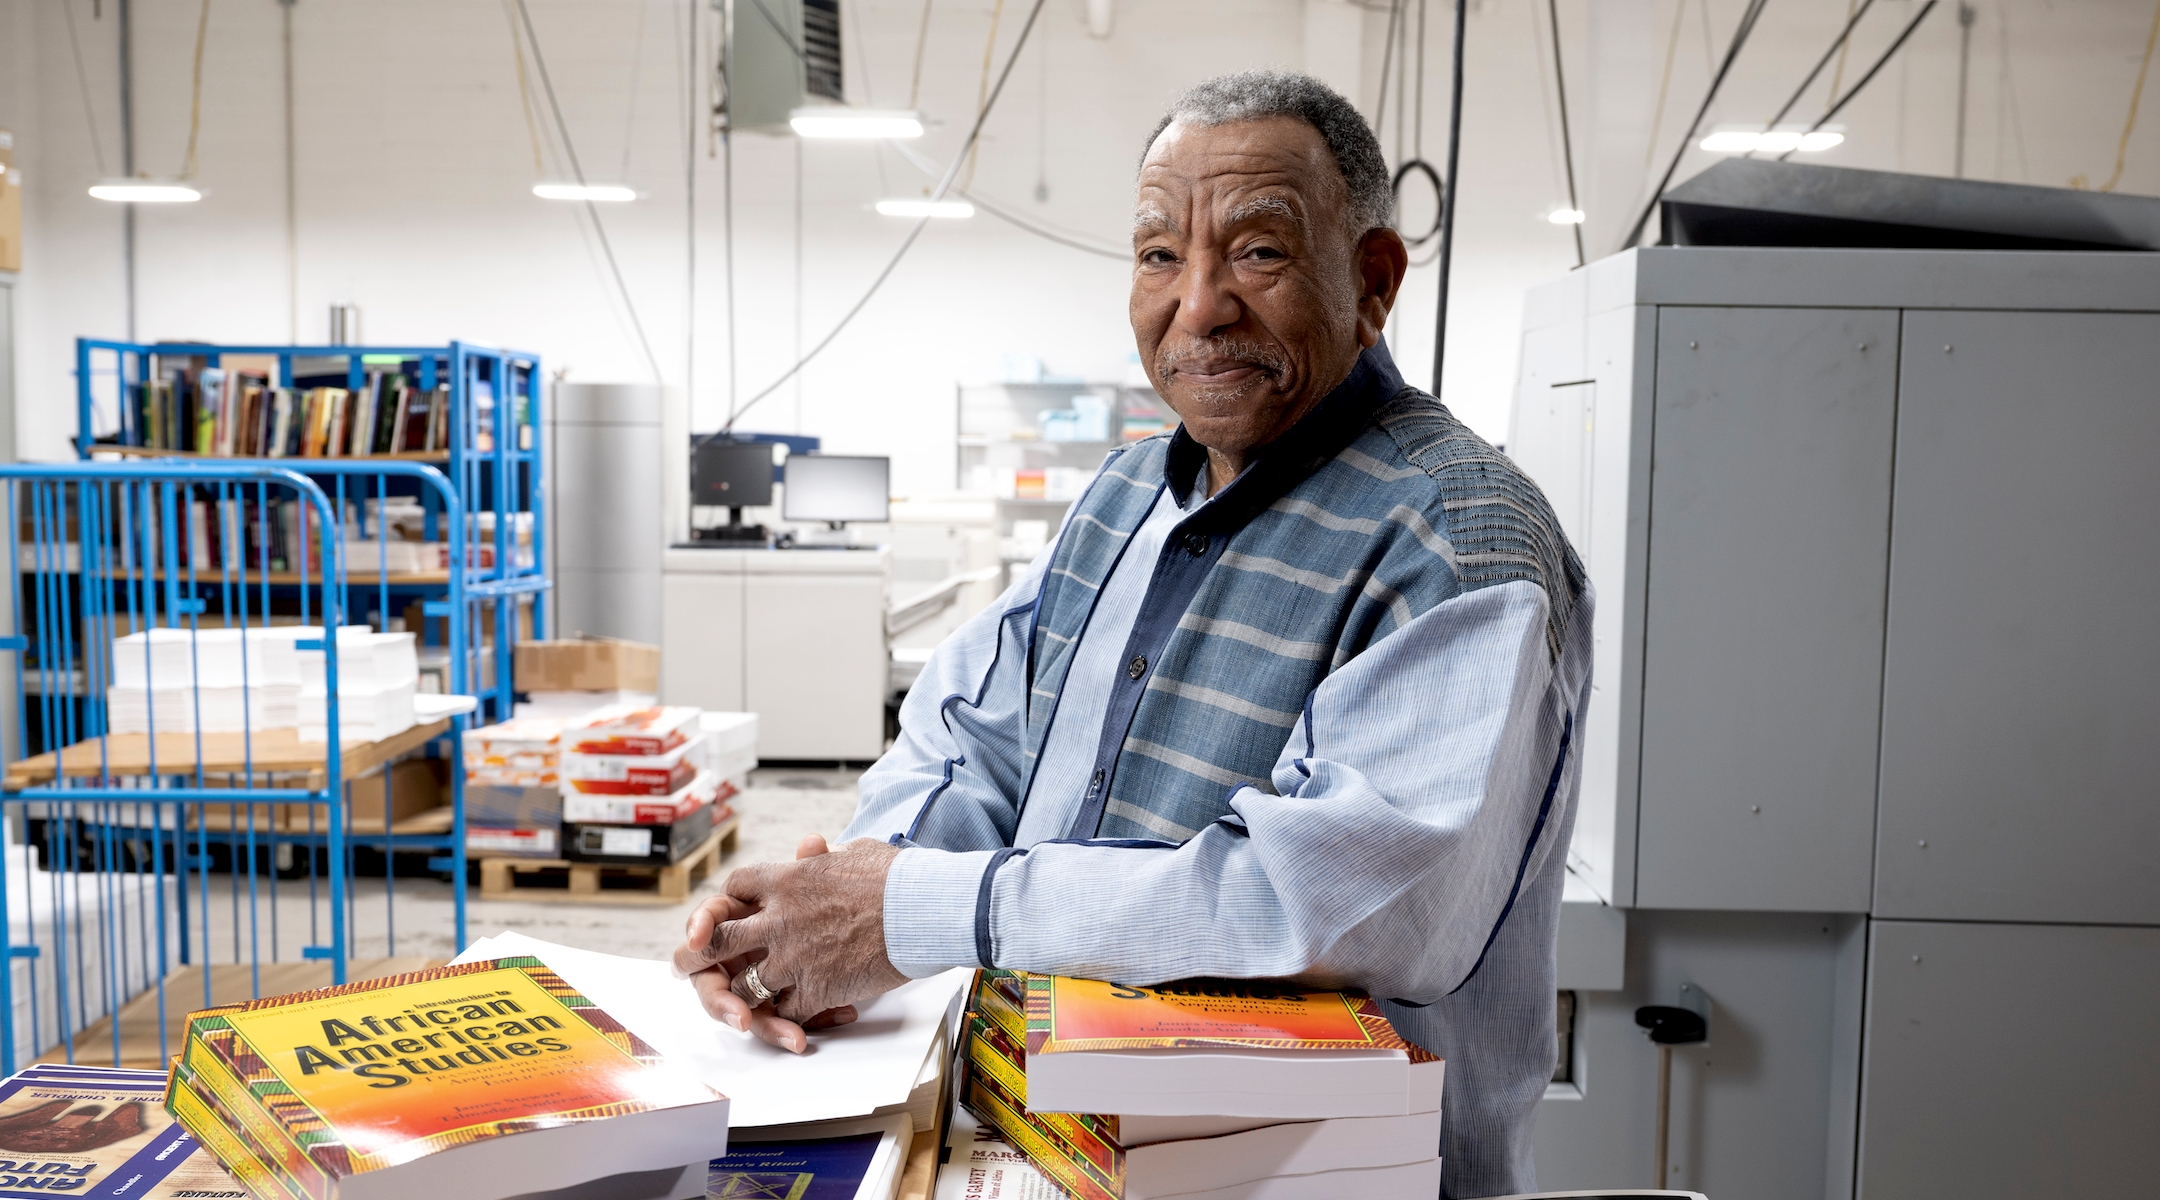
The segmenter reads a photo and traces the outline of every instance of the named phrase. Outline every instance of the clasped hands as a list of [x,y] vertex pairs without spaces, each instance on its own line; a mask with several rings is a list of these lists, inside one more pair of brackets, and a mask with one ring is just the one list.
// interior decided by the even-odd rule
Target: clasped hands
[[[858,839],[833,852],[822,837],[813,833],[798,846],[794,863],[760,863],[733,870],[720,893],[701,902],[687,921],[685,943],[672,955],[675,971],[689,978],[708,1014],[732,1028],[798,1054],[808,1049],[807,1032],[848,1024],[857,1018],[856,1006],[907,981],[889,962],[883,934],[883,897],[887,872],[899,848],[871,839]],[[769,999],[761,997],[744,975],[752,966]]]

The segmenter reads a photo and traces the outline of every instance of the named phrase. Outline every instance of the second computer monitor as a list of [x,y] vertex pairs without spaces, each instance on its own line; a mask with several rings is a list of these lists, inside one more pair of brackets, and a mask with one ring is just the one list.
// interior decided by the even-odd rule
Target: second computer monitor
[[791,455],[783,466],[783,518],[790,521],[823,522],[836,526],[846,522],[886,522],[889,518],[889,458],[881,456],[808,455]]
[[773,449],[770,443],[730,441],[716,436],[699,443],[694,452],[692,472],[692,505],[737,508],[763,506],[772,503]]

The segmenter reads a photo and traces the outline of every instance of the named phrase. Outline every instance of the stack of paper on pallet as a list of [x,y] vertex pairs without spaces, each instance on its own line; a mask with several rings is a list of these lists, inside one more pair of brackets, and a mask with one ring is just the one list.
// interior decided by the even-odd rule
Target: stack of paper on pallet
[[515,956],[215,1007],[191,1014],[184,1050],[175,1061],[165,1100],[174,1115],[262,1200],[280,1196],[320,1200],[388,1200],[437,1195],[483,1200],[565,1188],[630,1173],[659,1172],[675,1178],[725,1152],[727,1099],[660,1054],[534,958]]
[[[5,846],[9,941],[16,951],[7,961],[12,991],[12,1032],[16,1062],[25,1062],[72,1041],[78,1058],[93,1060],[113,1053],[110,1039],[95,1044],[84,1039],[83,1029],[156,984],[160,967],[155,954],[143,955],[140,947],[157,945],[161,915],[167,944],[177,945],[180,935],[178,882],[167,859],[167,873],[131,872],[47,871],[39,867],[36,847],[14,844]],[[63,838],[53,862],[65,868],[69,849]],[[142,805],[153,812],[163,809],[171,829],[171,807]]]
[[962,1056],[968,1067],[963,1102],[1067,1193],[1083,1200],[1148,1200],[1155,1197],[1203,1196],[1218,1200],[1327,1195],[1430,1197],[1438,1192],[1440,1108],[1444,1063],[1400,1040],[1374,1002],[1363,995],[1252,981],[1193,981],[1148,988],[1004,971],[982,971],[972,991]]
[[697,849],[727,812],[720,804],[721,778],[698,769],[696,756],[704,735],[697,730],[701,710],[689,707],[610,708],[604,708],[564,730],[560,767],[564,853],[570,860],[632,865],[668,865]]
[[[340,742],[383,740],[409,728],[415,723],[414,702],[418,680],[418,665],[412,632],[377,633],[367,626],[348,626],[338,629],[337,648],[339,735]],[[300,660],[302,679],[299,700],[300,741],[328,741],[327,671],[324,652],[303,652]]]
[[467,854],[512,855],[547,858],[557,857],[563,803],[559,783],[561,735],[569,720],[521,715],[511,720],[465,731],[461,738],[466,774]]
[[150,1200],[239,1196],[241,1185],[163,1110],[165,1072],[52,1064],[34,1065],[0,1083],[0,1196],[72,1195]]

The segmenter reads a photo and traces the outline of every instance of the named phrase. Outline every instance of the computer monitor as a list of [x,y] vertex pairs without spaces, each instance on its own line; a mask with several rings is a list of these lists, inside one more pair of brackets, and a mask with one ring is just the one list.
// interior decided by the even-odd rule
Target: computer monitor
[[694,450],[691,486],[691,504],[703,506],[725,506],[732,509],[768,505],[772,502],[773,482],[773,446],[762,442],[739,442],[712,436],[700,444]]
[[883,522],[889,519],[889,458],[881,456],[847,456],[814,454],[789,456],[784,466],[783,518],[790,521],[824,522],[837,529],[845,522]]

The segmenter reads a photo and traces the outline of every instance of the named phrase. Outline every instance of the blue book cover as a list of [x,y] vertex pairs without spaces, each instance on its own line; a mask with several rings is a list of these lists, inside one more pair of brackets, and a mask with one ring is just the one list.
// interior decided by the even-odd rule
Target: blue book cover
[[728,1156],[710,1161],[707,1194],[708,1200],[854,1200],[872,1165],[883,1135],[875,1133],[812,1140],[756,1143],[731,1141]]
[[245,1192],[163,1111],[163,1076],[154,1072],[111,1070],[73,1066],[36,1066],[0,1084],[0,1197],[41,1198],[58,1193],[84,1198],[126,1197],[139,1200],[185,1196],[244,1198]]

